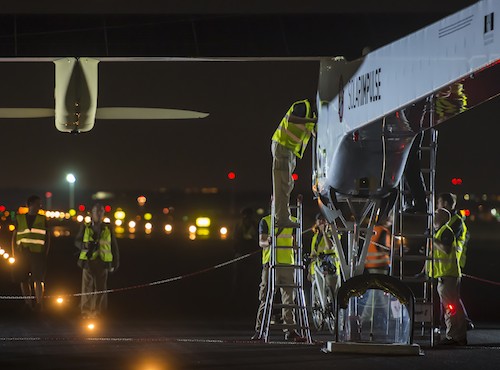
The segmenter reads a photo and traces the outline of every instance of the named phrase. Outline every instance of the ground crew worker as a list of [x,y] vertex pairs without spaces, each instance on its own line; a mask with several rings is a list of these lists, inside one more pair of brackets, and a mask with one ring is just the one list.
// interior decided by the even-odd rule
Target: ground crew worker
[[49,234],[46,221],[46,217],[40,213],[41,207],[41,197],[32,194],[27,200],[27,204],[28,210],[27,214],[16,214],[16,228],[13,235],[12,242],[12,255],[15,259],[15,267],[13,271],[13,275],[14,281],[20,283],[22,295],[26,297],[32,296],[31,284],[33,284],[36,301],[35,306],[30,298],[26,298],[25,301],[29,310],[43,311],[44,282],[46,270],[46,262],[49,249]]
[[[438,195],[437,202],[437,208],[443,208],[449,211],[451,215],[451,218],[448,224],[452,229],[460,252],[459,257],[459,262],[461,270],[465,268],[466,260],[467,246],[470,235],[464,219],[456,209],[456,202],[457,198],[455,194],[451,193],[442,193]],[[460,298],[460,303],[464,312],[468,329],[474,329],[474,325],[468,316],[468,315],[462,300]]]
[[[271,215],[267,215],[260,220],[259,227],[259,245],[262,249],[262,270],[260,287],[259,292],[259,304],[255,327],[255,333],[251,339],[254,340],[261,340],[260,332],[264,313],[268,288],[269,265],[271,256],[270,234],[271,226]],[[275,228],[276,246],[285,247],[291,247],[286,249],[276,249],[276,264],[293,265],[295,262],[293,245],[294,245],[293,228],[285,228],[281,229]],[[276,284],[292,285],[295,283],[294,276],[294,269],[290,268],[277,266],[275,270]],[[281,287],[280,291],[282,303],[288,305],[294,305],[294,297],[293,288],[289,287]],[[290,341],[305,341],[306,339],[295,330],[284,329],[285,336],[285,340]],[[282,313],[284,324],[289,325],[295,324],[295,320],[292,308],[283,308]]]
[[446,337],[438,343],[446,345],[467,345],[467,340],[466,323],[464,313],[460,304],[460,289],[461,269],[459,263],[459,253],[455,237],[451,228],[448,224],[451,218],[450,212],[443,208],[441,208],[435,211],[434,222],[435,231],[433,243],[434,263],[428,263],[426,268],[429,276],[438,280],[437,289],[441,305],[444,311],[444,315],[446,327]]
[[316,216],[316,220],[313,229],[314,234],[311,243],[311,251],[310,256],[311,260],[310,269],[310,278],[311,282],[314,274],[321,271],[321,264],[325,258],[328,266],[332,268],[332,272],[325,275],[326,281],[332,292],[335,296],[340,284],[339,273],[340,275],[340,262],[335,248],[331,239],[332,235],[328,230],[328,225],[323,215],[319,213]]
[[389,274],[390,264],[391,237],[391,233],[388,228],[392,222],[388,219],[385,224],[375,225],[373,229],[373,233],[368,249],[365,264],[365,270],[367,273],[378,274]]
[[[389,229],[392,222],[390,217],[384,223],[375,225],[373,229],[373,234],[370,241],[365,262],[365,273],[370,274],[379,274],[388,275],[390,271],[391,257],[390,259],[391,245],[391,233]],[[373,327],[381,330],[385,330],[387,326],[387,321],[389,305],[389,298],[380,290],[371,289],[367,291],[359,301],[364,307],[361,314],[361,319],[362,323],[373,323]]]
[[273,159],[272,173],[273,185],[273,198],[275,210],[275,218],[277,227],[300,227],[297,223],[291,221],[289,207],[290,195],[293,189],[294,183],[292,175],[296,165],[296,158],[302,158],[308,142],[314,131],[317,120],[315,99],[308,99],[294,102],[280,123],[273,135],[271,148]]
[[83,318],[93,318],[102,314],[107,309],[107,293],[88,294],[107,290],[107,284],[108,272],[114,272],[119,266],[119,253],[116,239],[114,234],[108,223],[104,223],[104,207],[100,204],[95,204],[92,209],[91,214],[91,221],[82,225],[76,239],[75,244],[80,250],[78,264],[82,269],[82,284],[81,313]]

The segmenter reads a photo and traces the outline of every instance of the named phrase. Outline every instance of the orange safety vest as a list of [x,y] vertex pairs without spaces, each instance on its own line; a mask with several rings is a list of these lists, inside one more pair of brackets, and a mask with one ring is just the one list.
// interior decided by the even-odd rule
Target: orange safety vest
[[[390,248],[391,239],[390,236],[390,231],[385,227],[380,225],[376,225],[373,230],[374,234],[372,236],[371,241],[369,245],[365,264],[365,268],[388,268],[390,265],[390,250],[377,246],[375,243],[386,246],[386,247]],[[382,237],[385,231],[385,238]]]

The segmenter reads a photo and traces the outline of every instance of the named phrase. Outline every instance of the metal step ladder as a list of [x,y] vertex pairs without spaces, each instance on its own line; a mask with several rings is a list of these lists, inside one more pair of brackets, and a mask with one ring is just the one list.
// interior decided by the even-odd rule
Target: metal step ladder
[[[304,291],[304,273],[305,267],[302,258],[303,253],[302,232],[303,228],[302,205],[302,196],[298,195],[296,206],[290,206],[291,216],[296,218],[297,222],[300,226],[294,229],[294,241],[292,247],[288,247],[276,246],[277,236],[284,230],[272,227],[270,233],[271,237],[269,270],[268,279],[268,286],[265,305],[260,332],[260,336],[266,343],[270,341],[270,331],[273,329],[287,330],[291,331],[296,330],[307,343],[312,343],[311,333],[309,325],[307,309]],[[270,320],[274,309],[291,309],[294,317],[294,324],[279,323],[275,323]],[[276,292],[283,288],[291,288],[293,292],[294,302],[293,304],[276,303]],[[277,253],[278,249],[290,249],[294,249],[294,260],[293,264],[281,264],[277,262]],[[277,269],[291,269],[294,275],[293,284],[279,284],[276,275]],[[272,202],[271,225],[276,225],[275,216],[274,202]]]
[[423,137],[419,147],[419,156],[425,187],[425,194],[427,202],[427,212],[411,214],[404,211],[404,198],[409,195],[409,191],[402,180],[400,183],[398,199],[395,209],[395,219],[393,223],[392,238],[391,275],[399,278],[411,288],[416,297],[416,305],[414,326],[416,339],[430,342],[430,346],[434,346],[435,318],[435,285],[433,280],[426,275],[425,268],[426,263],[433,263],[433,225],[436,193],[435,192],[435,181],[438,133],[434,127],[434,100],[432,96],[426,104],[426,111],[423,112],[421,126],[430,128],[423,132]]

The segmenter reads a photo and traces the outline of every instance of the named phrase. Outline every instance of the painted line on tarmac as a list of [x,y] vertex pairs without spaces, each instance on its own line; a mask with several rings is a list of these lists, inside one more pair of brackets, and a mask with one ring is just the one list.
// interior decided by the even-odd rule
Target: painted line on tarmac
[[288,342],[284,341],[270,342],[266,343],[262,341],[240,340],[210,339],[182,338],[171,338],[165,337],[151,338],[117,337],[0,337],[0,342],[31,342],[35,341],[40,342],[71,341],[107,342],[152,342],[193,343],[220,344],[245,344],[260,345],[298,345],[313,346],[322,345],[322,342],[304,343],[306,342]]

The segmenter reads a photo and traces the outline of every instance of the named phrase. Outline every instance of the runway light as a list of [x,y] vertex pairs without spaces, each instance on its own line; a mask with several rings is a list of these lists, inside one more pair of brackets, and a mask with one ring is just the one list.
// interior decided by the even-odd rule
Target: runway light
[[145,224],[145,229],[147,230],[151,230],[152,228],[152,224],[148,222],[148,223]]
[[134,221],[130,221],[128,224],[129,228],[135,228],[136,226],[136,222]]
[[77,217],[77,221],[80,222],[81,222],[85,219],[84,218],[82,215],[78,215]]
[[197,227],[193,225],[190,225],[188,229],[190,233],[196,233]]
[[10,264],[14,264],[16,260],[15,259],[14,257],[10,257],[8,260],[8,261]]
[[164,228],[166,233],[169,234],[171,233],[173,229],[172,225],[168,224],[166,224]]
[[2,248],[0,248],[0,256],[4,254],[5,252],[6,251]]
[[123,223],[123,221],[119,219],[115,220],[115,225],[117,226],[121,226]]
[[3,258],[7,260],[8,258],[9,260],[9,254],[8,253],[4,253],[3,256]]
[[76,210],[72,209],[70,209],[69,212],[70,216],[72,216],[72,217],[76,215]]
[[86,223],[90,223],[91,221],[91,217],[90,216],[86,216],[84,219],[85,224]]
[[225,227],[221,227],[220,230],[220,235],[221,239],[226,239],[228,234],[228,229]]
[[111,221],[109,217],[105,217],[103,220],[104,223],[109,224],[111,223]]
[[94,323],[91,323],[87,324],[87,329],[91,331],[93,331],[95,329],[95,325]]
[[64,302],[64,299],[61,297],[59,297],[56,299],[56,303],[60,305]]
[[152,219],[152,214],[150,213],[145,213],[143,217],[144,217],[144,220],[148,221]]

